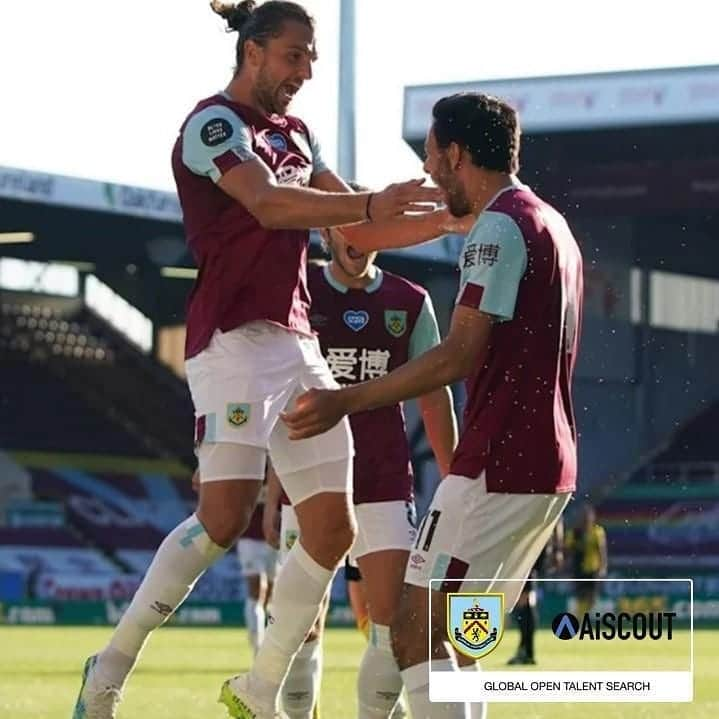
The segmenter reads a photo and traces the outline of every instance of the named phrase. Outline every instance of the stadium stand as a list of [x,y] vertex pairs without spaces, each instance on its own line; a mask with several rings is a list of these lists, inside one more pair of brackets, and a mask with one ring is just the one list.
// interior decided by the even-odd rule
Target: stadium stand
[[631,475],[625,483],[611,491],[600,506],[601,523],[607,528],[611,568],[632,573],[680,570],[690,573],[712,569],[719,565],[719,453],[716,442],[719,419],[719,403],[713,403],[679,428],[665,446],[651,459]]
[[138,351],[123,337],[88,309],[70,305],[64,310],[44,306],[36,300],[36,304],[3,302],[0,317],[0,354],[4,369],[0,382],[3,410],[16,421],[4,424],[0,432],[0,446],[15,449],[41,449],[47,451],[84,451],[136,456],[178,457],[192,467],[191,447],[193,412],[186,386],[171,372]]

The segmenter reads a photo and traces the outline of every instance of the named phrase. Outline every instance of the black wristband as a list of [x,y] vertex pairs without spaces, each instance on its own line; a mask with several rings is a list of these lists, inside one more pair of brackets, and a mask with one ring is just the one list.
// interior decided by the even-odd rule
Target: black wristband
[[374,193],[370,193],[367,197],[366,208],[365,212],[366,218],[367,221],[371,222],[373,221],[371,215],[370,211],[370,207],[371,201],[374,195]]

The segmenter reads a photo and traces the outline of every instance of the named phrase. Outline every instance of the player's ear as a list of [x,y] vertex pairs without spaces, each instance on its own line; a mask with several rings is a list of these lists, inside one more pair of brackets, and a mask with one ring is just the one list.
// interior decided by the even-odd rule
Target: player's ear
[[244,48],[244,62],[249,63],[252,67],[257,67],[261,65],[264,51],[264,48],[253,40],[249,39],[245,41]]
[[450,167],[453,171],[458,169],[461,164],[462,160],[463,151],[461,147],[455,142],[451,142],[447,150],[447,156]]

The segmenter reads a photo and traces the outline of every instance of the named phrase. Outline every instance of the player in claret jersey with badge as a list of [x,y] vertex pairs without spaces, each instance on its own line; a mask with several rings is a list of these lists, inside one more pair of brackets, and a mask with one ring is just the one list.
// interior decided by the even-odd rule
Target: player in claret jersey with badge
[[441,234],[446,212],[406,216],[407,211],[424,210],[439,194],[416,180],[390,186],[380,193],[355,193],[323,163],[317,140],[302,119],[287,114],[292,98],[311,77],[316,53],[313,18],[297,3],[272,0],[264,3],[212,4],[238,35],[235,73],[225,90],[200,101],[183,123],[171,157],[187,239],[200,270],[187,307],[187,376],[197,416],[196,440],[201,480],[199,510],[166,537],[136,595],[104,650],[87,661],[83,683],[75,710],[75,719],[110,719],[115,716],[121,690],[149,634],[176,610],[205,569],[230,547],[249,522],[261,485],[268,453],[297,512],[303,534],[275,583],[272,619],[250,673],[227,681],[222,689],[222,700],[234,717],[274,718],[278,694],[291,660],[315,619],[335,568],[354,540],[354,520],[350,497],[352,444],[347,421],[314,440],[293,444],[278,417],[304,388],[336,386],[309,326],[306,263],[309,228],[362,223],[351,231],[370,244],[384,237],[401,246],[422,235],[426,240]]
[[[433,123],[427,136],[425,169],[445,192],[447,204],[454,215],[475,217],[459,259],[460,286],[449,333],[437,347],[384,376],[338,390],[313,390],[297,400],[297,410],[284,416],[293,437],[302,440],[333,427],[339,417],[395,403],[465,378],[468,392],[463,425],[448,475],[440,484],[419,532],[406,572],[404,594],[392,626],[393,644],[415,719],[465,719],[468,710],[464,705],[429,702],[429,669],[455,669],[453,658],[447,654],[446,592],[462,592],[464,578],[495,578],[479,586],[472,584],[463,590],[503,592],[507,611],[512,609],[522,584],[502,580],[525,579],[550,536],[577,483],[576,433],[571,397],[571,380],[577,356],[582,302],[582,259],[577,243],[562,216],[517,179],[520,130],[515,110],[501,100],[477,93],[466,93],[441,99],[433,109]],[[428,637],[429,579],[453,580],[434,585],[432,635]]]
[[[354,473],[354,503],[359,531],[350,555],[362,573],[371,621],[370,640],[358,672],[359,718],[389,716],[403,686],[390,644],[390,625],[399,602],[404,571],[415,532],[413,478],[402,406],[398,404],[352,415],[349,419],[355,444]],[[310,265],[308,278],[312,301],[310,319],[335,380],[345,386],[382,376],[438,344],[441,339],[429,294],[417,285],[374,265],[376,254],[357,251],[342,229],[327,229],[323,233],[332,260],[328,265]],[[449,389],[442,387],[419,398],[419,410],[442,477],[446,475],[456,440],[456,426]],[[283,707],[291,719],[309,719],[318,682],[311,679],[305,667],[319,667],[320,661],[311,661],[310,651],[320,652],[319,644],[314,639],[291,668],[283,693]],[[283,554],[302,531],[288,502],[283,508],[280,549]]]

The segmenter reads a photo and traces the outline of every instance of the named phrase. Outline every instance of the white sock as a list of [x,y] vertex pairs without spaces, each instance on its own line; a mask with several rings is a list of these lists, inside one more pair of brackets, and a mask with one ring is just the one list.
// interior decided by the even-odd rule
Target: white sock
[[402,678],[392,650],[389,627],[372,623],[370,630],[369,640],[359,669],[357,685],[358,701],[358,719],[386,719],[390,716],[402,690]]
[[282,687],[282,706],[289,719],[312,719],[314,708],[319,699],[319,695],[322,667],[322,645],[320,640],[313,640],[305,643],[295,657]]
[[294,544],[281,568],[274,585],[265,638],[257,653],[249,678],[254,694],[271,708],[276,705],[280,688],[294,656],[299,650],[319,614],[320,606],[334,573],[317,563],[304,549],[300,540]]
[[265,627],[265,614],[264,605],[259,601],[248,596],[245,600],[244,609],[244,618],[248,634],[248,638],[253,651],[253,655],[257,653],[259,646],[264,639]]
[[226,550],[212,541],[194,514],[173,530],[160,545],[148,570],[130,605],[120,620],[106,648],[99,654],[96,666],[101,675],[121,687],[135,663],[150,633],[165,622],[187,597],[197,580]]
[[[469,710],[468,719],[487,719],[488,705],[486,702],[473,702],[469,704]],[[481,672],[481,665],[476,661],[474,664],[459,667],[460,671],[465,672]]]
[[[401,675],[407,691],[410,707],[413,719],[468,719],[468,705],[463,703],[443,703],[429,702],[429,680],[430,662],[424,662],[402,670]],[[456,670],[457,666],[453,659],[442,659],[431,661],[431,669],[435,671],[443,671]]]

